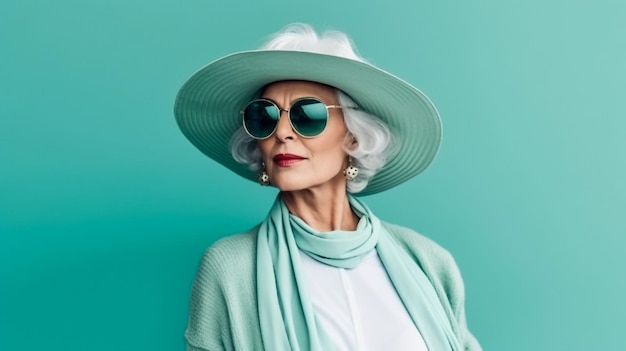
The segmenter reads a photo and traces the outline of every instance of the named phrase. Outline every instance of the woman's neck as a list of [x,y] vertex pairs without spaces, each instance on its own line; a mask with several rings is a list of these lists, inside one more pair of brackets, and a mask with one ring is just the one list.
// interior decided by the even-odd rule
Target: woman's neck
[[282,192],[281,196],[290,213],[298,217],[314,229],[321,232],[337,230],[341,230],[352,231],[356,229],[359,219],[352,210],[344,187],[343,191],[338,191],[331,189],[308,189],[296,191]]

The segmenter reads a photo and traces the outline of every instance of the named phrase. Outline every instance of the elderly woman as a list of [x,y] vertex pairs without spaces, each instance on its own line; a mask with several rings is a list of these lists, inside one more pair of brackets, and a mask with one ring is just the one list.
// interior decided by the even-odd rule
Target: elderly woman
[[480,346],[468,330],[465,319],[463,283],[458,269],[449,253],[430,240],[409,229],[380,221],[356,195],[374,194],[396,186],[423,171],[433,159],[441,141],[441,125],[436,109],[424,94],[406,82],[365,62],[356,54],[350,40],[341,32],[328,32],[320,37],[308,25],[292,25],[272,38],[261,50],[235,53],[211,63],[193,75],[180,90],[175,105],[176,120],[186,137],[202,152],[243,177],[281,190],[264,222],[244,233],[219,240],[206,251],[193,285],[187,337],[187,350],[432,350],[480,350]]

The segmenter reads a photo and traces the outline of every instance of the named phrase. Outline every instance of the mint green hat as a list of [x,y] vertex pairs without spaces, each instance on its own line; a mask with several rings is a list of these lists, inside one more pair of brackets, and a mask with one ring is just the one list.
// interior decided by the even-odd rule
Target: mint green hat
[[230,138],[242,124],[240,112],[247,103],[254,98],[261,88],[272,82],[287,80],[303,80],[321,83],[337,88],[351,97],[361,109],[380,118],[392,131],[394,142],[398,144],[398,150],[377,173],[363,190],[355,195],[367,195],[380,192],[400,184],[422,172],[434,160],[442,140],[442,126],[437,110],[427,96],[408,83],[370,64],[336,56],[298,51],[260,50],[234,53],[210,63],[192,75],[181,88],[176,98],[174,111],[177,122],[184,135],[202,152],[242,177],[257,182],[257,174],[233,159],[229,145]]

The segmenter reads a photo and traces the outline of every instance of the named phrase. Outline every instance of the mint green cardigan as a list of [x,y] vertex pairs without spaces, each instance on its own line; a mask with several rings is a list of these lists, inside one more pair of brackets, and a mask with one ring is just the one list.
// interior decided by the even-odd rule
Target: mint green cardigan
[[[188,325],[185,335],[187,343],[187,351],[235,351],[263,350],[258,313],[256,287],[256,242],[258,226],[248,232],[220,239],[207,249],[201,263],[192,288]],[[463,349],[467,351],[481,351],[480,345],[467,328],[464,306],[464,285],[458,268],[450,253],[429,239],[409,229],[382,222],[393,239],[397,241],[421,267],[431,282]]]

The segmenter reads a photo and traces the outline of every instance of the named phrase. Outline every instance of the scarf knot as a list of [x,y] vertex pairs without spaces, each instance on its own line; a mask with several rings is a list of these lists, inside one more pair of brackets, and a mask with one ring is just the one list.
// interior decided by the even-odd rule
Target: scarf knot
[[297,247],[303,252],[312,258],[318,261],[331,266],[350,269],[355,268],[362,260],[377,244],[380,231],[380,221],[369,213],[368,209],[356,200],[350,202],[353,209],[360,217],[355,231],[336,230],[327,232],[319,232],[312,228],[301,219],[293,215],[289,215],[289,222],[292,233]]

